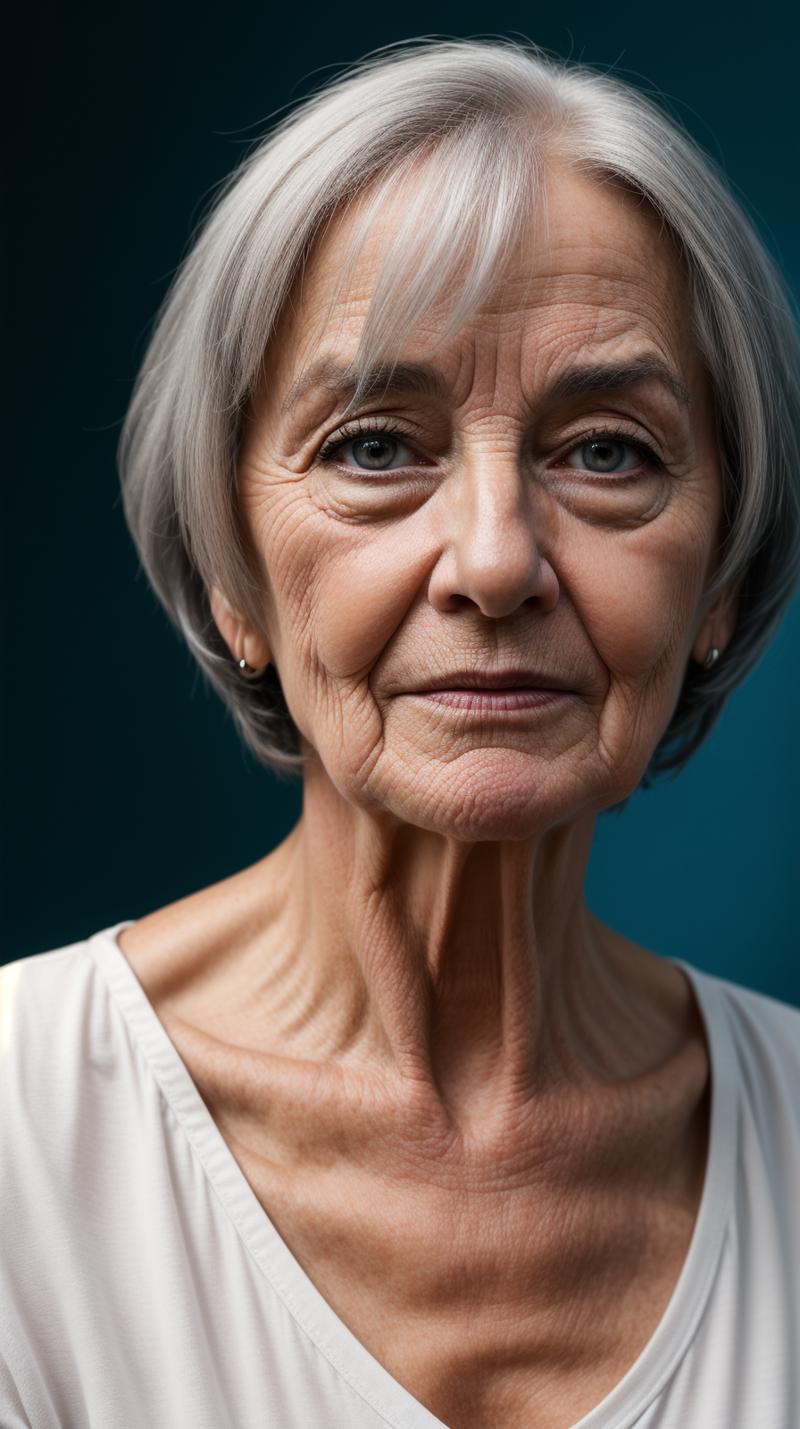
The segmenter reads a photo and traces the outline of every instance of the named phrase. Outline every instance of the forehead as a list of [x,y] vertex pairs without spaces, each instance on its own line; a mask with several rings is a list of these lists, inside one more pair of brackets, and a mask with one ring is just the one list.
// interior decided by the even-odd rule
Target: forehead
[[[690,299],[685,270],[674,243],[650,205],[621,184],[555,164],[546,173],[545,202],[532,213],[516,246],[510,250],[467,328],[472,335],[505,334],[548,360],[564,351],[609,345],[620,354],[646,340],[659,351],[674,358],[688,377],[696,361],[690,323]],[[281,374],[288,383],[323,351],[347,360],[353,356],[382,267],[393,252],[398,223],[415,196],[413,177],[406,179],[373,219],[348,280],[342,287],[341,277],[370,192],[334,218],[310,255],[277,333]],[[459,279],[442,287],[404,347],[403,356],[421,355],[446,325]]]

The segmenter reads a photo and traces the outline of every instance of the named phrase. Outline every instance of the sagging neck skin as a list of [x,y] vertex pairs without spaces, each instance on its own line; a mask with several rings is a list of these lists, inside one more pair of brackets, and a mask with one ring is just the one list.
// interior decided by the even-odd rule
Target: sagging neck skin
[[378,1185],[459,1195],[466,1190],[536,1186],[550,1178],[559,1196],[565,1185],[631,1168],[658,1187],[686,1161],[687,1129],[709,1077],[702,1027],[690,988],[679,969],[612,932],[585,908],[582,888],[593,834],[593,817],[567,823],[527,842],[460,844],[344,800],[321,765],[306,769],[303,815],[287,839],[250,867],[126,928],[126,952],[211,1111],[240,1148],[247,1145],[274,1195],[274,1176],[345,1167]]
[[344,800],[318,762],[306,771],[303,815],[290,836],[266,862],[272,862],[281,954],[269,979],[270,1018],[283,1019],[284,1044],[301,1057],[372,1072],[457,1125],[480,1123],[488,1136],[493,1117],[507,1119],[550,1089],[630,1079],[652,1067],[676,1036],[667,1011],[652,994],[655,957],[631,950],[585,908],[583,888],[595,824],[594,813],[522,842],[462,843],[403,823],[382,811],[365,811]]

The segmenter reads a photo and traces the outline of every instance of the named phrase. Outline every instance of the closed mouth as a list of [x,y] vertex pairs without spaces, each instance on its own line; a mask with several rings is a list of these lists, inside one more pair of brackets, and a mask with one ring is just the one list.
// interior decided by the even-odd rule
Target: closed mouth
[[432,681],[419,688],[416,692],[422,693],[446,690],[480,692],[489,693],[501,691],[546,690],[566,691],[570,687],[557,677],[541,673],[523,671],[499,672],[492,674],[464,671],[454,672]]

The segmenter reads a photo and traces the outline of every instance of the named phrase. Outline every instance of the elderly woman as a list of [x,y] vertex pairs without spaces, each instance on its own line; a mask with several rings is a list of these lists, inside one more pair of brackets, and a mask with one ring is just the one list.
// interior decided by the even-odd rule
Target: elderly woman
[[529,43],[428,41],[373,55],[281,120],[220,194],[162,309],[123,430],[120,454],[126,514],[147,575],[252,749],[270,767],[303,771],[303,815],[287,839],[253,866],[171,905],[5,967],[3,978],[2,1176],[5,1243],[0,1285],[0,1419],[5,1429],[567,1429],[788,1429],[800,1421],[800,1012],[629,941],[589,912],[582,893],[596,819],[657,772],[686,762],[771,637],[797,583],[800,548],[798,340],[780,278],[722,176],[661,108],[616,79],[556,61]]

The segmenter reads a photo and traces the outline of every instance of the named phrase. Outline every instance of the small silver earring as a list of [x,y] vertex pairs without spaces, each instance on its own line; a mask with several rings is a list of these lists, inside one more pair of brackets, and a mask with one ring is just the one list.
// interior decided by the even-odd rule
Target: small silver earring
[[706,670],[712,668],[720,656],[720,650],[716,647],[711,647],[703,662],[703,666]]
[[260,669],[257,669],[248,664],[246,660],[242,657],[238,662],[238,667],[242,675],[246,678],[250,679],[259,677],[267,667],[265,666]]

